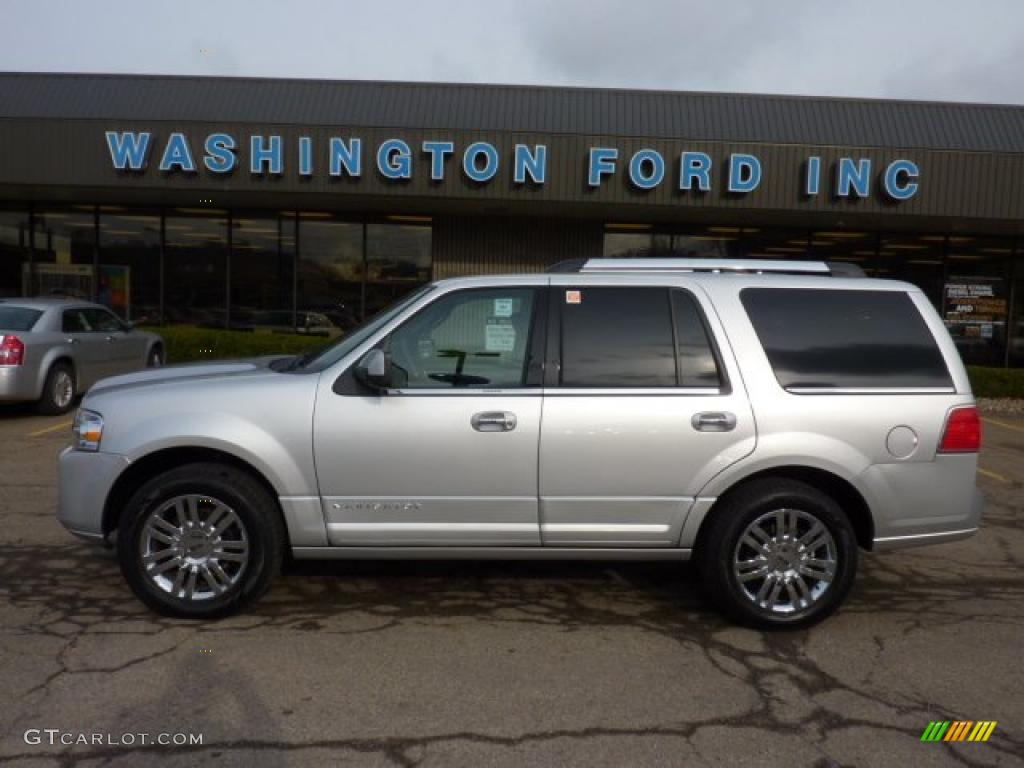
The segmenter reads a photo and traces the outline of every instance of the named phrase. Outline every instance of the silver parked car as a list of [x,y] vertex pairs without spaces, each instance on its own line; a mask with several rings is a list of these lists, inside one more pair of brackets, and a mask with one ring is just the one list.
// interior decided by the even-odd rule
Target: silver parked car
[[133,371],[146,367],[158,367],[165,361],[163,340],[156,334],[135,330],[104,306],[78,300],[77,299],[0,299],[0,401],[36,401],[39,411],[46,414],[64,413],[72,407],[76,395],[84,392],[99,379]]
[[906,283],[867,279],[819,262],[600,259],[561,266],[548,274],[452,279],[429,285],[327,347],[298,358],[174,367],[104,380],[87,393],[77,418],[75,443],[60,455],[59,518],[75,534],[116,544],[123,574],[139,598],[157,611],[190,618],[223,615],[267,590],[288,549],[296,558],[522,558],[694,560],[712,601],[741,622],[763,626],[811,624],[838,608],[852,585],[859,549],[879,551],[964,538],[978,529],[982,505],[975,481],[981,427],[965,370],[938,315],[918,288]]

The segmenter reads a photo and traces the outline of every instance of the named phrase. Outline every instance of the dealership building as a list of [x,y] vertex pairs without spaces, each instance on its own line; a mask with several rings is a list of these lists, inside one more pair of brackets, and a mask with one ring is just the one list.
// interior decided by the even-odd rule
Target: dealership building
[[197,325],[252,330],[342,331],[425,281],[459,275],[539,271],[560,260],[603,256],[665,256],[834,260],[857,263],[869,274],[907,280],[919,285],[942,313],[967,363],[1024,366],[1024,107],[777,96],[538,87],[231,78],[0,73],[0,296],[70,293],[100,300],[135,322]]

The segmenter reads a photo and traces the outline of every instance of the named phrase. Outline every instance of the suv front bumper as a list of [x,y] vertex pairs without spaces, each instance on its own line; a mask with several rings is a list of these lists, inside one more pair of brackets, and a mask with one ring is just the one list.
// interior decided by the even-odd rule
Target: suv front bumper
[[58,495],[57,518],[73,534],[93,541],[106,542],[103,527],[103,514],[106,501],[115,482],[129,464],[129,460],[121,455],[99,452],[78,451],[69,446],[60,453],[58,461]]

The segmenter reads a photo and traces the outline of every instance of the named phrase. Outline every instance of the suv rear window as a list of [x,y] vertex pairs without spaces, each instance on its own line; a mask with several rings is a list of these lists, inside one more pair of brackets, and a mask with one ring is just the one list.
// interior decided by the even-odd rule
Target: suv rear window
[[935,339],[908,294],[896,291],[748,288],[741,291],[740,297],[781,386],[788,389],[871,388],[950,388],[954,385]]
[[20,307],[0,306],[0,331],[18,331],[25,332],[30,331],[42,314],[42,311],[24,307]]

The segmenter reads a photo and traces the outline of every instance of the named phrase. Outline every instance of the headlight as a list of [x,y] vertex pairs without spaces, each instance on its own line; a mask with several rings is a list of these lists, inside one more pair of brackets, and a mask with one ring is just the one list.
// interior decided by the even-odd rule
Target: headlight
[[74,422],[73,431],[77,437],[76,446],[78,450],[89,451],[98,451],[102,435],[104,423],[101,415],[92,411],[81,409],[77,412]]

